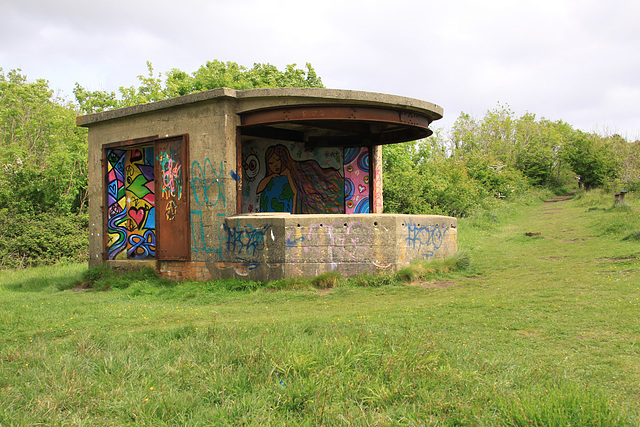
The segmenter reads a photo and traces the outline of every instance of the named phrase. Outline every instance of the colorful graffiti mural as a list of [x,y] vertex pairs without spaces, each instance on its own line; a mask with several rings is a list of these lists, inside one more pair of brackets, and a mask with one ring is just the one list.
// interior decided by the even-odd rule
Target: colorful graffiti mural
[[119,259],[126,258],[127,232],[127,207],[125,193],[125,164],[127,151],[121,150],[109,150],[107,157],[107,251],[109,259]]
[[308,151],[303,143],[279,143],[270,145],[260,141],[252,141],[244,144],[242,157],[243,175],[242,210],[247,213],[262,212],[288,212],[299,214],[368,213],[371,188],[370,183],[369,148],[318,147]]
[[344,169],[345,191],[345,213],[349,214],[356,213],[369,213],[370,187],[370,180],[369,149],[366,147],[358,147],[354,148],[344,148]]
[[373,183],[373,187],[371,192],[372,202],[370,209],[371,213],[383,213],[383,187],[382,172],[383,168],[382,159],[382,146],[375,146],[370,154],[371,161],[370,164],[370,179]]
[[107,152],[107,254],[109,259],[146,259],[155,257],[155,221],[154,156],[153,147],[141,147],[126,150],[112,149]]

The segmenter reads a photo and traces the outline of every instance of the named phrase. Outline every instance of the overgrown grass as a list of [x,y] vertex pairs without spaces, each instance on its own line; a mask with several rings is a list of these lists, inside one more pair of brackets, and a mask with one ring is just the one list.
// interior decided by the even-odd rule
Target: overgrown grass
[[[79,272],[74,280],[69,279],[56,283],[56,289],[61,290],[71,289],[80,290],[107,291],[115,289],[128,290],[130,295],[145,294],[149,295],[173,293],[183,294],[183,298],[194,297],[198,294],[242,291],[246,292],[296,290],[332,289],[337,287],[399,285],[416,281],[438,280],[455,273],[467,272],[470,265],[470,258],[467,253],[461,251],[449,258],[415,262],[392,274],[361,275],[345,278],[338,272],[325,273],[313,278],[299,278],[273,281],[265,283],[241,279],[227,279],[204,282],[188,282],[180,283],[162,278],[152,269],[143,269],[135,271],[114,271],[105,264]],[[53,269],[44,269],[45,272]]]
[[79,215],[62,215],[55,213],[21,213],[8,209],[0,209],[0,270],[15,268],[33,267],[63,262],[77,263],[88,259],[88,218],[87,214]]
[[401,269],[395,273],[395,279],[404,283],[412,283],[418,281],[425,281],[441,279],[454,272],[465,272],[469,270],[471,263],[470,257],[467,252],[461,251],[452,256],[442,260],[422,261],[417,261]]
[[68,289],[76,285],[86,273],[87,268],[85,263],[63,263],[53,266],[43,266],[24,269],[8,270],[0,270],[0,284],[7,290],[18,292],[39,292]]
[[[627,228],[608,228],[622,215],[630,221],[630,230],[640,229],[638,220],[606,204],[607,195],[584,194],[572,201],[544,204],[539,201],[511,204],[495,212],[497,221],[474,226],[474,218],[459,221],[461,255],[453,259],[411,266],[392,275],[345,278],[332,275],[312,281],[283,281],[264,284],[237,281],[165,283],[145,272],[129,277],[129,286],[115,285],[106,272],[83,273],[87,268],[78,265],[0,273],[0,425],[125,425],[139,423],[146,425],[635,425],[640,422],[640,323],[640,251],[636,241],[624,239]],[[91,290],[79,293],[81,281],[93,283]],[[632,213],[637,207],[635,197],[628,197]],[[536,238],[526,236],[526,232],[539,233]]]

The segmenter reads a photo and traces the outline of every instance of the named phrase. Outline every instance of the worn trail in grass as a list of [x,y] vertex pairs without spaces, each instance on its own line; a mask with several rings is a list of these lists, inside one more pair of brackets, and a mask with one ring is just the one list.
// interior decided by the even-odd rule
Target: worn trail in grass
[[491,424],[586,425],[637,424],[640,398],[640,286],[639,243],[621,238],[640,227],[632,209],[613,209],[601,198],[580,195],[577,199],[515,207],[478,219],[459,221],[460,247],[471,255],[474,267],[469,274],[447,276],[425,286],[340,286],[322,295],[312,288],[273,292],[232,292],[217,290],[212,285],[189,283],[164,288],[142,280],[127,289],[104,292],[59,292],[54,285],[38,288],[37,283],[6,275],[0,277],[0,424],[56,423],[117,425],[136,421],[154,425],[193,424],[430,424]]
[[526,345],[526,350],[542,360],[556,361],[560,365],[571,360],[567,374],[583,380],[601,382],[636,401],[640,401],[640,374],[638,306],[640,293],[639,266],[640,249],[637,242],[621,240],[625,227],[634,227],[633,211],[590,206],[588,202],[564,200],[545,204],[525,211],[515,220],[498,230],[494,235],[477,240],[483,244],[472,251],[484,276],[477,279],[486,289],[474,292],[476,298],[491,298],[493,306],[501,306],[503,311],[495,313],[495,321],[511,322],[511,338]]

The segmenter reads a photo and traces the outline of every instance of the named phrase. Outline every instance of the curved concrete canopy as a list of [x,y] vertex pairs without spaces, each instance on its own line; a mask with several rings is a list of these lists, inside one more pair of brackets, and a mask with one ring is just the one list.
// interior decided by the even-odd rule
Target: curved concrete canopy
[[423,115],[396,108],[372,107],[360,105],[299,105],[301,106],[283,107],[249,112],[241,114],[241,134],[247,136],[306,143],[307,145],[342,146],[377,145],[402,142],[424,138],[433,134],[429,128],[430,120]]
[[349,146],[378,145],[402,142],[419,139],[429,136],[433,133],[428,127],[432,121],[442,118],[442,108],[434,104],[410,98],[369,92],[308,88],[270,88],[236,92],[241,104],[239,113],[241,117],[241,133],[244,138],[253,137],[296,142],[303,142],[308,146]]
[[370,92],[313,88],[273,88],[242,90],[220,88],[170,99],[77,117],[78,126],[88,126],[92,124],[165,109],[177,108],[192,104],[234,98],[236,111],[242,118],[242,135],[302,141],[312,144],[321,142],[330,145],[352,145],[383,144],[418,139],[432,134],[427,125],[443,117],[443,109],[436,104],[412,98]]

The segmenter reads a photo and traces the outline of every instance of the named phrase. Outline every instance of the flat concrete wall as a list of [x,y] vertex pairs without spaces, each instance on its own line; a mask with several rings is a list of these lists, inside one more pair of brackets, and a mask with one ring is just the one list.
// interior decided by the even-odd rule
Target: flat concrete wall
[[244,277],[254,280],[265,281],[296,277],[308,277],[336,270],[345,275],[393,271],[404,266],[417,259],[428,259],[444,258],[457,252],[457,219],[445,216],[376,214],[331,215],[250,214],[227,217],[222,224],[222,262],[206,263],[212,276],[229,277]]
[[[105,188],[102,163],[103,145],[111,143],[155,136],[161,137],[189,134],[189,166],[191,201],[191,215],[194,222],[192,226],[197,232],[194,245],[203,243],[202,236],[218,237],[218,215],[232,215],[236,213],[236,183],[231,173],[236,167],[236,127],[239,123],[239,117],[234,109],[235,104],[225,97],[214,100],[165,109],[153,110],[143,114],[137,114],[92,124],[89,133],[89,168],[88,172],[90,251],[90,266],[97,265],[103,262],[104,245],[103,240],[103,210]],[[207,252],[196,248],[192,254],[192,259],[205,261]],[[209,247],[217,247],[219,243],[214,240],[208,242]]]

